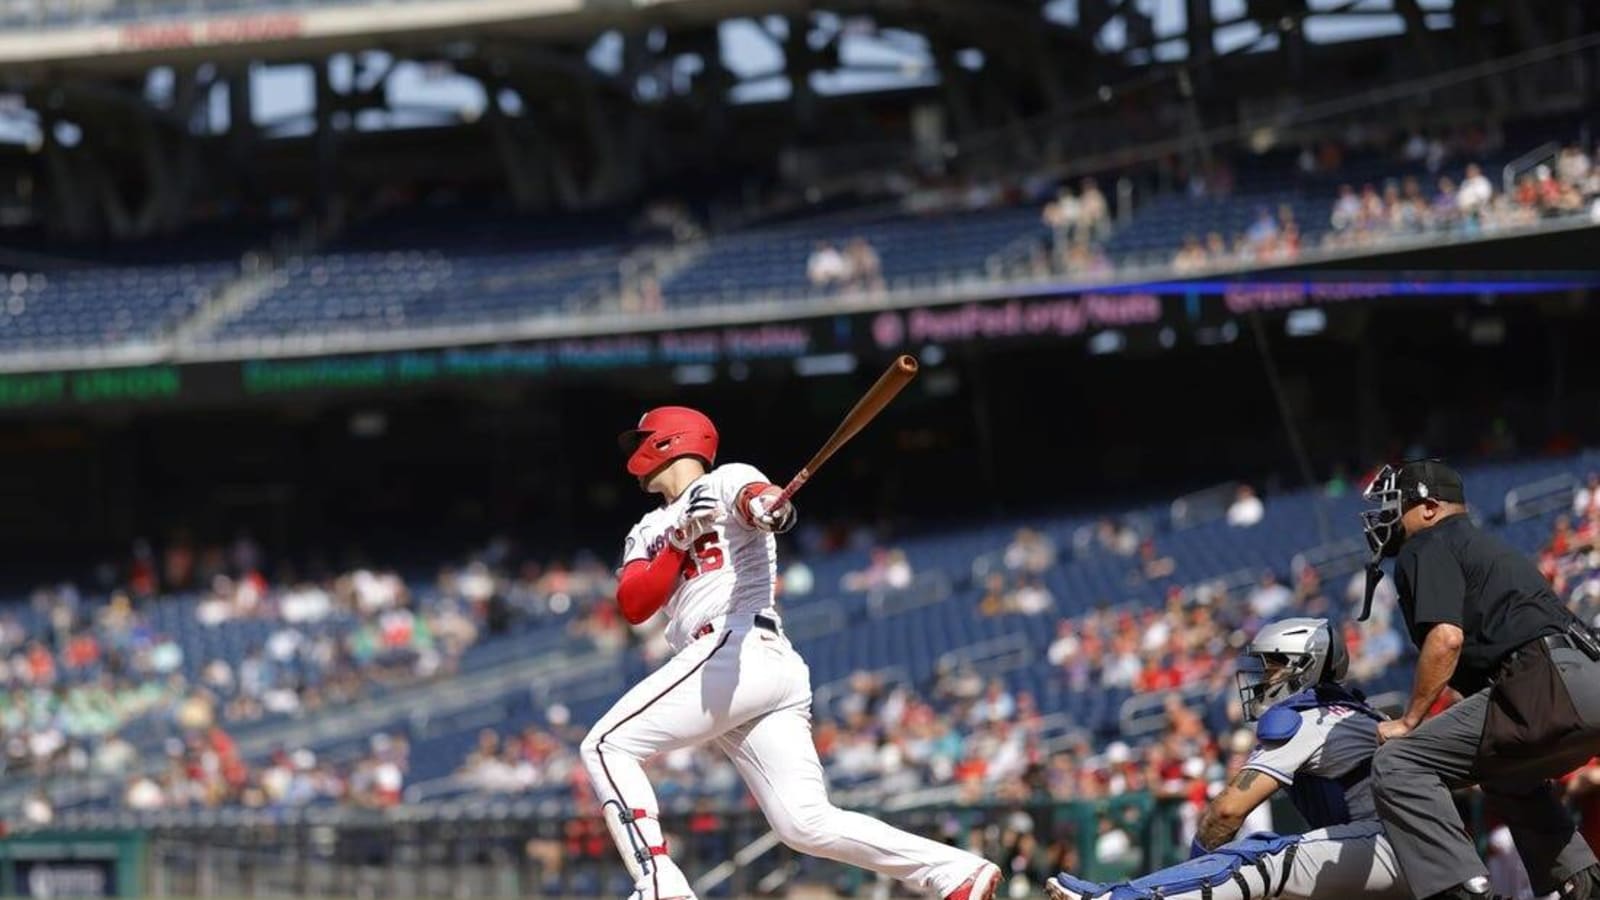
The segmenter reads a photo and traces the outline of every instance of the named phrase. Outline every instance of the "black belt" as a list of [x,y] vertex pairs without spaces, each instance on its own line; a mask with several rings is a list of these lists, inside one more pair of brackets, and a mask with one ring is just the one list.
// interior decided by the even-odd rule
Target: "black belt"
[[[1600,660],[1596,655],[1579,640],[1574,639],[1571,633],[1543,635],[1520,646],[1507,655],[1507,661],[1517,658],[1523,652],[1531,649],[1536,645],[1542,645],[1547,652],[1556,650],[1567,649],[1575,650],[1592,660]],[[1584,627],[1580,625],[1573,627]]]
[[1564,649],[1572,649],[1581,650],[1571,638],[1564,634],[1558,634],[1554,635],[1547,635],[1538,639],[1548,650]]
[[[777,622],[772,618],[763,614],[756,614],[753,620],[754,627],[768,631],[774,634],[780,634]],[[697,639],[714,632],[714,625],[708,621],[693,633],[692,638]]]

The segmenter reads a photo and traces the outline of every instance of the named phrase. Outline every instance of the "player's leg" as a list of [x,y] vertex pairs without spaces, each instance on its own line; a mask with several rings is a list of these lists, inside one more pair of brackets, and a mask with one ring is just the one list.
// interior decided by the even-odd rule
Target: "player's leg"
[[969,891],[974,900],[989,898],[999,879],[998,869],[987,871],[985,861],[961,849],[902,831],[871,817],[835,807],[828,798],[824,773],[814,747],[809,718],[809,689],[804,700],[751,721],[722,735],[717,741],[737,767],[777,835],[786,844],[799,852],[846,863],[893,877],[921,892],[934,891],[947,898],[981,871],[983,876]]
[[1046,880],[1046,893],[1053,900],[1105,900],[1131,898],[1142,900],[1258,900],[1275,898],[1292,863],[1294,838],[1281,838],[1282,847],[1262,846],[1258,851],[1240,852],[1232,845],[1132,880],[1109,883],[1091,882],[1066,871]]
[[1285,900],[1336,900],[1347,897],[1375,898],[1379,900],[1404,900],[1411,895],[1380,822],[1367,821],[1316,830],[1301,836],[1291,857],[1287,859],[1287,872],[1281,897]]
[[1161,897],[1167,900],[1259,900],[1340,900],[1355,897],[1403,900],[1409,895],[1389,847],[1376,823],[1358,823],[1310,832],[1302,836],[1255,838],[1235,841],[1215,852],[1128,882],[1100,885],[1063,873],[1047,881],[1047,893],[1055,900],[1097,900],[1119,890],[1118,897]]
[[1470,782],[1484,723],[1488,692],[1481,691],[1459,701],[1402,738],[1381,744],[1373,758],[1373,797],[1388,840],[1415,898],[1426,898],[1480,878],[1487,884],[1487,869],[1468,834],[1449,791]]
[[668,856],[658,818],[659,810],[656,796],[642,768],[642,761],[657,753],[706,741],[743,718],[734,700],[738,678],[739,632],[720,632],[697,640],[625,694],[590,730],[579,750],[621,857],[637,883],[657,898],[693,896],[685,877]]
[[1481,785],[1487,811],[1508,826],[1536,894],[1542,895],[1558,891],[1568,879],[1596,865],[1596,857],[1557,796],[1551,783],[1542,779],[1484,781]]

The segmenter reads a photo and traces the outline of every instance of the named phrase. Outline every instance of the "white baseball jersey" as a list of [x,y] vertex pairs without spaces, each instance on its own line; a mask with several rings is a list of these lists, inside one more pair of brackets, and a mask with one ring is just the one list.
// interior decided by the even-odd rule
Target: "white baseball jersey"
[[1314,811],[1321,805],[1330,821],[1311,823],[1315,826],[1325,826],[1341,819],[1352,822],[1376,818],[1368,768],[1377,746],[1377,719],[1351,706],[1334,704],[1298,711],[1301,721],[1293,736],[1281,741],[1260,740],[1243,767],[1259,771],[1291,789],[1292,799],[1310,821]]
[[728,614],[761,612],[772,609],[776,579],[776,540],[772,534],[748,524],[735,510],[739,493],[750,484],[769,482],[753,465],[732,463],[720,466],[696,479],[671,503],[647,513],[627,534],[622,561],[624,566],[633,561],[653,559],[667,543],[667,533],[693,498],[709,492],[727,509],[712,531],[700,537],[691,551],[680,578],[665,608],[668,619],[666,639],[675,652],[684,648],[703,624]]

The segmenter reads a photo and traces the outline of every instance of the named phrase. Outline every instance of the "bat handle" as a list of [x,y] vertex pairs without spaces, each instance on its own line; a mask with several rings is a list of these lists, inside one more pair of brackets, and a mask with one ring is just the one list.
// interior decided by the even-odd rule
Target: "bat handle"
[[801,469],[790,481],[782,491],[774,504],[774,508],[780,507],[791,499],[794,494],[809,480],[810,472],[806,469]]

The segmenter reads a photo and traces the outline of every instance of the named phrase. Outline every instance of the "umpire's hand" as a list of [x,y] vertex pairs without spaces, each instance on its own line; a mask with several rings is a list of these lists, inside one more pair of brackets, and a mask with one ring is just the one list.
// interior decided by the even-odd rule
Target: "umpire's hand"
[[1377,741],[1380,745],[1390,740],[1403,737],[1412,731],[1412,726],[1402,720],[1390,720],[1379,723],[1377,727]]

